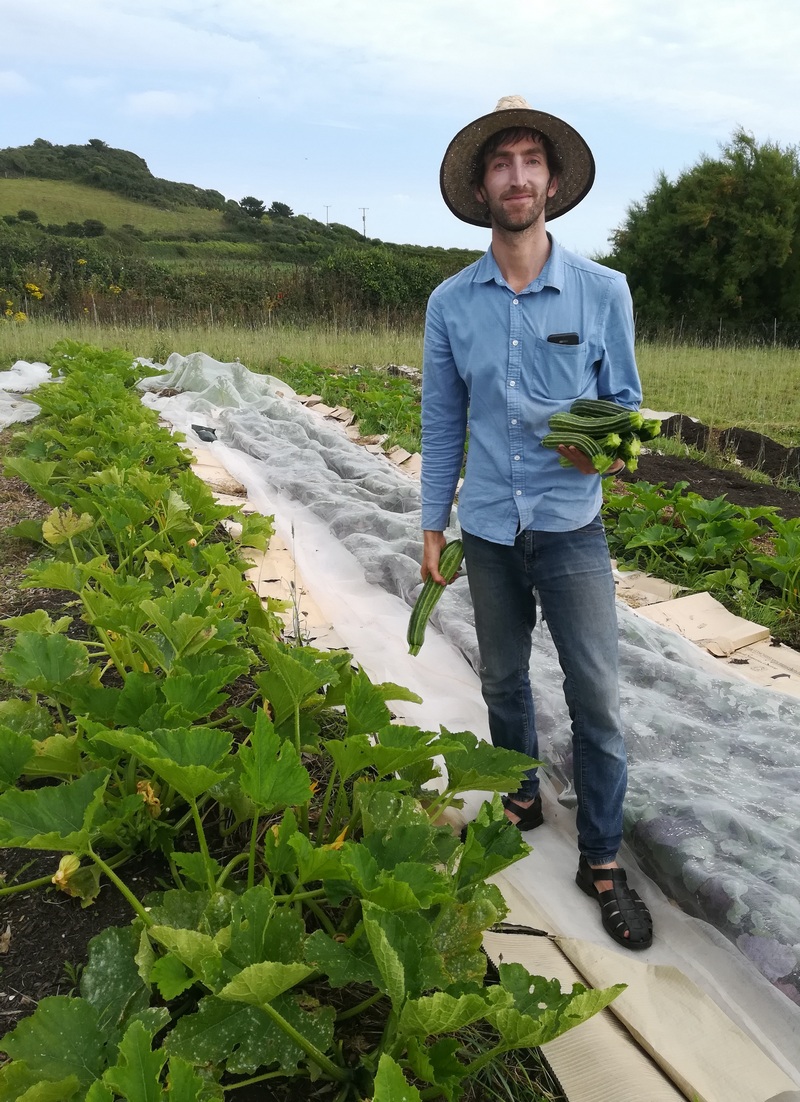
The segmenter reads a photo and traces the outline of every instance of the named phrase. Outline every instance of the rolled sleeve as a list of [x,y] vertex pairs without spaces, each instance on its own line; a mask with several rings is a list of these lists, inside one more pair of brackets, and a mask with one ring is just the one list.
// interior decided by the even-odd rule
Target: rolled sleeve
[[442,532],[448,525],[464,456],[468,401],[467,388],[457,369],[438,297],[435,292],[428,304],[424,340],[422,394],[422,463],[421,480],[422,502],[422,528]]

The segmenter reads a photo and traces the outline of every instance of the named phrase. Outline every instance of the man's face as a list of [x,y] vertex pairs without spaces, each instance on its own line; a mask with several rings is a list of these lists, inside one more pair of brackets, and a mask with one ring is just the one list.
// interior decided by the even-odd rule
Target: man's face
[[557,192],[558,180],[550,175],[545,149],[537,138],[529,137],[514,143],[505,143],[486,159],[483,183],[476,191],[476,197],[486,203],[493,225],[513,233],[528,229],[543,217],[546,201]]

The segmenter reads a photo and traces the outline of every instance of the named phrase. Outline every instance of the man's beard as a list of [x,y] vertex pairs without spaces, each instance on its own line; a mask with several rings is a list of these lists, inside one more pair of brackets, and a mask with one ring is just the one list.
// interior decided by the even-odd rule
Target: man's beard
[[487,198],[487,206],[491,217],[492,225],[509,232],[522,232],[529,228],[539,220],[544,210],[547,199],[546,193],[538,193],[529,196],[530,201],[517,210],[505,208],[503,199],[493,200]]

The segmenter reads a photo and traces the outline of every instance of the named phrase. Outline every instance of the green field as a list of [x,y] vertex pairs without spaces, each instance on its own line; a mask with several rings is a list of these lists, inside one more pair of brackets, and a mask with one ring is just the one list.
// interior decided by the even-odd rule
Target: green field
[[[293,327],[276,324],[258,329],[227,327],[130,327],[96,326],[88,322],[63,324],[42,321],[24,324],[0,323],[0,368],[6,368],[17,359],[41,360],[56,341],[65,336],[104,348],[118,347],[163,363],[173,350],[185,355],[199,350],[225,362],[237,359],[257,372],[281,373],[281,358],[315,363],[335,370],[352,365],[381,366],[392,363],[421,368],[422,329],[388,327],[346,331],[332,327]],[[717,428],[736,426],[760,432],[786,445],[800,445],[800,349],[735,347],[714,349],[642,343],[637,350],[644,391],[644,404],[654,410],[687,413]]]
[[0,214],[16,214],[21,208],[36,211],[42,224],[64,224],[71,221],[80,223],[87,219],[96,219],[113,229],[129,223],[146,232],[190,233],[195,232],[219,232],[224,229],[221,212],[197,207],[177,207],[163,210],[149,204],[127,199],[108,191],[62,180],[48,180],[29,178],[0,179]]

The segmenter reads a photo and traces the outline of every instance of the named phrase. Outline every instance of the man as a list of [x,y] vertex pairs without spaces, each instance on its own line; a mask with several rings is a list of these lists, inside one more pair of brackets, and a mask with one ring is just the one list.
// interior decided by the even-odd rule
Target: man
[[[557,449],[570,463],[561,467],[558,454],[541,446],[550,416],[580,398],[604,398],[635,409],[642,400],[634,354],[631,300],[623,275],[563,250],[546,231],[544,223],[580,203],[594,181],[594,160],[583,138],[564,121],[533,109],[519,96],[502,98],[493,112],[464,127],[449,145],[441,169],[441,191],[450,210],[465,222],[492,228],[491,246],[483,258],[441,284],[430,297],[425,332],[422,410],[422,521],[424,536],[422,575],[443,582],[438,565],[463,460],[469,414],[469,450],[458,511],[481,660],[480,675],[493,743],[539,757],[529,670],[532,631],[536,621],[535,590],[558,653],[572,725],[579,851],[578,886],[600,903],[604,928],[617,942],[631,949],[648,948],[653,937],[649,913],[617,865],[626,779],[626,752],[620,726],[615,591],[600,513],[601,482],[589,459],[574,447]],[[537,771],[531,768],[520,791],[504,799],[507,817],[523,831],[543,823]]]

